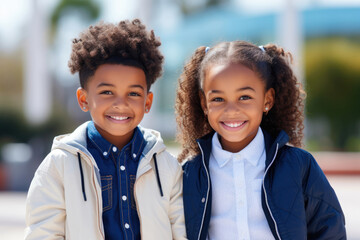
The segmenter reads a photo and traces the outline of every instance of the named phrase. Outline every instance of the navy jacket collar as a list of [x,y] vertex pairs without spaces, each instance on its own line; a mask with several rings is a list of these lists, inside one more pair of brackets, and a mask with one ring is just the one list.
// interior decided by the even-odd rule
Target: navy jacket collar
[[208,169],[209,163],[209,161],[212,148],[212,138],[215,133],[214,131],[211,132],[201,138],[196,140],[200,146],[203,152],[205,164]]

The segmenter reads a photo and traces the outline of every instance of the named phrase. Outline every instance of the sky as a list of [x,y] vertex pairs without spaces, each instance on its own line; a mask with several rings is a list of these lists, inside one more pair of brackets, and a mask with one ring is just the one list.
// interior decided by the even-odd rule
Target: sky
[[[45,12],[49,12],[59,0],[0,0],[0,51],[10,52],[16,48],[24,37],[24,33],[26,29],[27,20],[31,17],[31,13],[33,1],[37,1],[39,5]],[[102,18],[106,21],[117,21],[121,15],[121,19],[135,17],[138,12],[144,10],[135,7],[134,1],[120,0],[102,0],[103,8],[104,12]],[[271,11],[277,11],[281,9],[286,0],[274,0],[270,1],[266,0],[233,0],[236,6],[246,12],[252,14],[258,14]],[[303,8],[313,5],[328,6],[360,6],[360,0],[311,0],[297,1],[293,0]],[[148,2],[151,0],[145,0]],[[166,2],[166,0],[161,1]]]

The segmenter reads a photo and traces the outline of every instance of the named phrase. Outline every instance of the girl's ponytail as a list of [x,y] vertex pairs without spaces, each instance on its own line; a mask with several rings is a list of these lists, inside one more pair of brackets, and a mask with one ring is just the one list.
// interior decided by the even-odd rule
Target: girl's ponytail
[[183,149],[178,157],[179,161],[183,161],[187,157],[198,153],[199,151],[196,139],[201,137],[212,130],[201,107],[200,92],[200,69],[202,61],[205,55],[205,47],[199,47],[195,52],[188,63],[185,66],[183,72],[179,78],[175,105],[176,119],[178,127],[177,139],[182,145]]
[[272,44],[267,44],[264,48],[266,52],[271,58],[270,67],[271,65],[272,87],[275,91],[275,99],[274,106],[268,114],[264,116],[261,125],[263,129],[264,129],[272,135],[275,136],[283,129],[289,136],[290,140],[289,142],[295,146],[301,146],[302,142],[304,125],[303,124],[304,117],[303,116],[305,92],[302,90],[302,86],[297,80],[292,70],[290,65],[292,62],[292,56],[289,52],[285,52],[284,49]]

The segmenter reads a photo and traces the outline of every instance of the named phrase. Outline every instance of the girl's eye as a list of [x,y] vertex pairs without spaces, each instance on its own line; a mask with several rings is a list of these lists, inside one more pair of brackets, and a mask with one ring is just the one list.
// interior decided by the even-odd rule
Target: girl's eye
[[252,98],[249,96],[242,96],[241,95],[240,100],[249,100]]
[[210,101],[216,102],[220,102],[224,101],[223,98],[219,97],[215,97],[217,98],[214,98]]
[[99,94],[108,95],[112,95],[112,92],[110,91],[103,91]]
[[130,91],[129,96],[141,96],[139,93],[135,92],[131,92]]

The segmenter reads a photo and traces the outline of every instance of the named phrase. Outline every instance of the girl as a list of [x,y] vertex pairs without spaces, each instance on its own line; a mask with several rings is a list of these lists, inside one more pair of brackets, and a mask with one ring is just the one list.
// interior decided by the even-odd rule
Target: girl
[[176,101],[177,121],[180,132],[178,138],[184,146],[179,158],[184,164],[183,191],[185,218],[188,239],[346,239],[344,215],[334,191],[314,159],[309,153],[297,147],[301,145],[303,125],[303,101],[304,95],[290,67],[291,54],[272,44],[261,47],[242,41],[222,42],[212,48],[199,47],[185,67],[179,81]]

